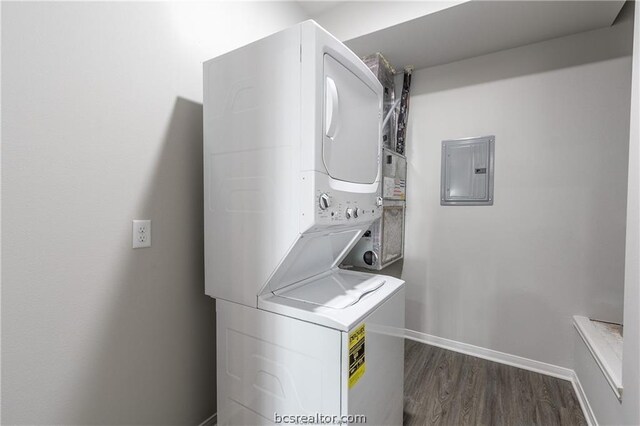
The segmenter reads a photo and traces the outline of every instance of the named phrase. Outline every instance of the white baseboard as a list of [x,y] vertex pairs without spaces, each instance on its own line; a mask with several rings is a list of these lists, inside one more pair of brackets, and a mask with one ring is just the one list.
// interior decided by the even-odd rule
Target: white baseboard
[[573,371],[572,378],[572,384],[576,395],[580,404],[582,410],[589,426],[598,426],[598,424],[594,413],[590,405],[585,392],[582,386],[576,373]]
[[215,426],[217,423],[217,413],[214,413],[214,414],[202,422],[199,426]]
[[404,336],[408,339],[420,342],[461,353],[527,370],[566,380],[572,381],[574,374],[573,370],[566,368],[522,357],[477,346],[447,339],[412,330],[407,329]]

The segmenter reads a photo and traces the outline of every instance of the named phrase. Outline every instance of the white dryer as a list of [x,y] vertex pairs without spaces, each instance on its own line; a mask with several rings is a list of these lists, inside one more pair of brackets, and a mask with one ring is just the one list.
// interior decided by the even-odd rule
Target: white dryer
[[305,22],[204,63],[205,267],[206,293],[216,298],[218,407],[218,424],[269,424],[284,416],[333,416],[364,415],[368,424],[398,424],[402,423],[404,296],[404,282],[391,277],[339,270],[337,266],[362,234],[381,213],[381,200],[377,197],[380,180],[382,87],[373,74],[351,51],[312,21]]

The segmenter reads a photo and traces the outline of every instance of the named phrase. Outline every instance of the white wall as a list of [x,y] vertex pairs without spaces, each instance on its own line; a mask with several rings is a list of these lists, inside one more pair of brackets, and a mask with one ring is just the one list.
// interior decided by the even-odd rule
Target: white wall
[[[12,3],[2,2],[2,262],[2,422],[8,424],[197,424],[215,412],[214,309],[203,288],[201,61],[305,19],[296,3]],[[152,248],[131,250],[131,219],[152,219]]]
[[624,335],[622,381],[623,386],[622,401],[617,400],[592,356],[579,336],[575,333],[575,369],[591,407],[599,424],[606,425],[620,424],[633,425],[640,425],[640,242],[640,177],[639,173],[640,161],[640,8],[635,8],[635,16],[630,124],[627,209],[625,281],[624,290]]
[[628,191],[625,279],[623,368],[622,369],[622,381],[624,389],[622,406],[624,414],[624,421],[630,424],[640,425],[640,8],[636,3],[635,12],[631,103],[630,121]]
[[[614,27],[543,42],[415,72],[413,78],[407,156],[409,160],[405,258],[403,276],[407,283],[407,328],[564,367],[572,367],[573,342],[571,317],[577,314],[618,322],[622,320],[625,240],[625,214],[629,124],[632,20],[627,12],[625,20]],[[496,135],[495,200],[493,207],[444,207],[439,204],[440,166],[440,143],[443,139],[488,135]]]

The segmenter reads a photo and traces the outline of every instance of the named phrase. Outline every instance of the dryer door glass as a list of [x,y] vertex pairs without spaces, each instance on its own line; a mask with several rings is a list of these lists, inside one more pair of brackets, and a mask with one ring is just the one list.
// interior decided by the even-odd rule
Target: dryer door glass
[[330,55],[324,54],[324,105],[323,128],[323,160],[328,173],[332,178],[344,181],[368,184],[375,182],[378,172],[378,155],[381,119],[380,115],[380,101],[375,91]]

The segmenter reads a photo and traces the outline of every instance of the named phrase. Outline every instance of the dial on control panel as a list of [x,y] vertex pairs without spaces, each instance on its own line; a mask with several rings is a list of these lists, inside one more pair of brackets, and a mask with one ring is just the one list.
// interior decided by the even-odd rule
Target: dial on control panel
[[325,193],[322,193],[319,198],[319,203],[320,207],[322,210],[326,210],[330,205],[330,200],[329,196]]
[[347,219],[356,218],[357,218],[365,212],[364,210],[360,208],[355,207],[353,208],[347,208],[345,212],[345,216]]

